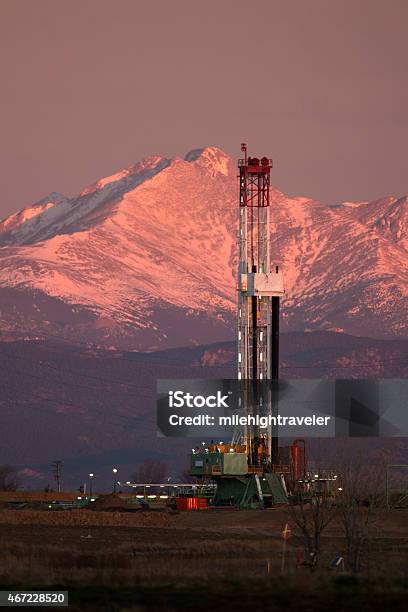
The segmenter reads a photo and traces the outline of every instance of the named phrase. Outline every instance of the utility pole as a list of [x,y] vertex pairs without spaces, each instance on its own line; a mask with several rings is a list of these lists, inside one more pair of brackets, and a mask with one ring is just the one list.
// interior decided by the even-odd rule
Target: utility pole
[[54,478],[57,484],[57,491],[61,493],[61,479],[62,465],[63,465],[61,460],[56,460],[52,462],[52,469]]

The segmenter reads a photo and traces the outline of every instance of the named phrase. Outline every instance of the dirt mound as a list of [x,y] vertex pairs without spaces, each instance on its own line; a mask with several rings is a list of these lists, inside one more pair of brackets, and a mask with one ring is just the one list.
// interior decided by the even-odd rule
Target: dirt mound
[[112,493],[107,495],[102,495],[95,499],[95,501],[90,503],[88,507],[89,509],[97,511],[106,511],[110,512],[125,511],[133,511],[138,508],[133,505],[131,505],[117,494]]

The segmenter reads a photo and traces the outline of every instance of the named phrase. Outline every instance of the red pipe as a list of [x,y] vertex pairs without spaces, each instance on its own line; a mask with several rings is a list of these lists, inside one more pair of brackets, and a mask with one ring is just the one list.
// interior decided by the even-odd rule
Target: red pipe
[[304,439],[295,439],[291,446],[291,452],[293,471],[293,479],[297,481],[305,478],[306,474],[306,443]]

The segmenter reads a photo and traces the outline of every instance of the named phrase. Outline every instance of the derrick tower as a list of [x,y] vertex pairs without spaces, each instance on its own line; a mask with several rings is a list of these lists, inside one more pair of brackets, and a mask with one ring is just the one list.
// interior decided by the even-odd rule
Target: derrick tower
[[[271,261],[270,234],[271,211],[270,200],[270,174],[272,166],[272,160],[266,157],[248,157],[247,147],[244,142],[240,147],[245,156],[238,161],[239,175],[238,281],[238,379],[252,381],[251,406],[245,406],[247,411],[268,413],[272,408],[271,396],[260,395],[259,389],[266,387],[258,382],[279,378],[279,319],[280,297],[284,294],[283,277],[278,265]],[[254,468],[272,469],[278,462],[277,452],[278,444],[277,436],[270,430],[262,434],[257,428],[247,428],[240,436],[245,445],[248,458],[248,465]]]

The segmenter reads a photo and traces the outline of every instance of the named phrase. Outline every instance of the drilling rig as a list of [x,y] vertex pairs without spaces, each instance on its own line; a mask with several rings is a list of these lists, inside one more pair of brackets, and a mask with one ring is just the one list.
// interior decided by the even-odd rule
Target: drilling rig
[[[238,335],[238,377],[240,392],[239,401],[244,413],[252,416],[273,414],[275,402],[273,381],[279,378],[279,321],[280,299],[284,294],[283,276],[278,264],[271,260],[270,230],[271,222],[270,179],[272,160],[265,156],[261,158],[248,156],[247,147],[244,142],[240,147],[244,157],[238,160],[239,180],[239,203],[237,299]],[[211,444],[193,453],[191,457],[191,475],[214,479],[217,483],[217,492],[214,499],[214,505],[231,505],[241,507],[258,507],[287,501],[287,492],[283,475],[285,470],[280,460],[277,434],[271,427],[265,431],[254,425],[247,425],[236,430],[230,443]]]
[[[273,399],[270,392],[270,387],[266,387],[266,396],[261,390],[266,386],[261,381],[277,380],[279,376],[279,321],[280,297],[284,294],[283,277],[278,265],[271,263],[270,232],[270,173],[272,166],[272,160],[267,158],[248,157],[246,143],[240,145],[245,157],[238,162],[239,174],[238,284],[238,380],[252,381],[252,409],[265,411],[272,410]],[[250,468],[261,468],[271,472],[274,465],[278,464],[278,437],[270,430],[264,434],[253,428],[245,431],[244,440]],[[242,387],[248,392],[248,384]]]

